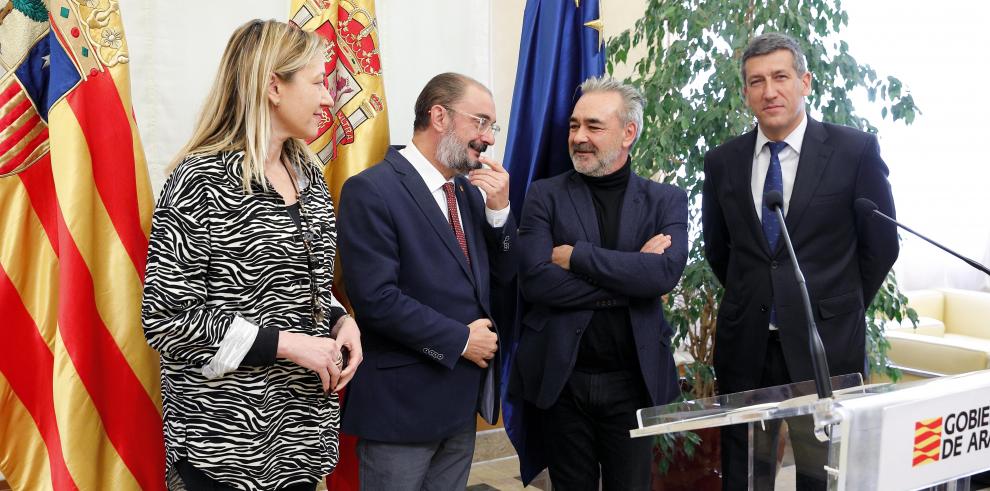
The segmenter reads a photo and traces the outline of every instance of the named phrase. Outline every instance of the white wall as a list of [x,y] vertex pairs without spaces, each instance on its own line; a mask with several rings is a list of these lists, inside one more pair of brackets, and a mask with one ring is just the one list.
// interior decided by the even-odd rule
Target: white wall
[[[935,9],[931,3],[918,0],[862,0],[842,3],[849,13],[849,25],[844,35],[856,60],[870,64],[880,73],[896,75],[906,84],[922,112],[910,126],[888,120],[879,123],[881,152],[891,171],[890,178],[900,221],[975,260],[990,264],[990,157],[982,147],[990,132],[990,100],[980,86],[990,72],[986,20],[990,18],[990,2],[944,1]],[[896,268],[902,288],[911,289],[940,286],[990,290],[990,279],[953,257],[906,233],[901,233],[905,240]],[[875,123],[880,121],[879,112],[866,113]],[[868,107],[865,99],[856,105],[862,111]]]
[[[492,16],[492,0],[434,0],[426,3],[406,0],[376,0],[376,6],[379,22],[383,69],[390,124],[390,137],[393,144],[406,144],[412,137],[413,105],[420,91],[430,78],[439,73],[451,71],[465,74],[492,88],[493,71]],[[497,119],[502,122],[501,106],[497,106]]]

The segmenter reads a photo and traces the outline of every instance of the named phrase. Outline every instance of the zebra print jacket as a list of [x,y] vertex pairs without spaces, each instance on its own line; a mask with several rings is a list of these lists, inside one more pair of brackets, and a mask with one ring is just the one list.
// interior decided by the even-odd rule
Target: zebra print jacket
[[[241,190],[241,152],[188,157],[170,174],[154,211],[148,256],[142,314],[147,342],[161,354],[161,383],[168,480],[175,479],[175,463],[184,459],[214,479],[242,489],[273,489],[294,484],[315,482],[331,472],[338,460],[339,403],[335,393],[325,397],[317,374],[283,359],[274,360],[274,348],[265,366],[245,366],[243,349],[226,370],[209,370],[223,355],[225,345],[249,343],[274,329],[327,337],[342,311],[331,295],[336,235],[335,218],[327,187],[318,169],[298,167],[305,224],[312,233],[310,244],[314,274],[310,275],[310,256],[280,195],[257,184],[250,195]],[[312,325],[310,278],[318,279],[319,300],[330,314],[320,325]]]

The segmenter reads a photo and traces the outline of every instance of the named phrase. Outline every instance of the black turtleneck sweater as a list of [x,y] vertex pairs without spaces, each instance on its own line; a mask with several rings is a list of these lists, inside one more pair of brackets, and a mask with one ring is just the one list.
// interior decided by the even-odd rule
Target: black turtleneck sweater
[[[628,308],[624,307],[615,307],[595,311],[590,323],[582,337],[575,368],[584,372],[601,373],[621,370],[638,371],[638,360],[634,341],[632,334]],[[601,246],[606,249],[617,249],[621,213],[624,196],[629,182],[631,165],[628,161],[623,167],[613,173],[600,177],[580,176],[591,192],[598,224]]]

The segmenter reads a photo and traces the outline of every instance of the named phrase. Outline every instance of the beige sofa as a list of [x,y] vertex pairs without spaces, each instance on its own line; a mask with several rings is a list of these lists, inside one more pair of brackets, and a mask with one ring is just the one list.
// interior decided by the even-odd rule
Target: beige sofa
[[903,371],[906,380],[962,373],[990,368],[990,293],[966,290],[947,289],[907,291],[908,305],[918,311],[919,323],[915,330],[908,319],[899,324],[895,322],[887,326],[885,335],[891,346],[888,355],[892,363]]

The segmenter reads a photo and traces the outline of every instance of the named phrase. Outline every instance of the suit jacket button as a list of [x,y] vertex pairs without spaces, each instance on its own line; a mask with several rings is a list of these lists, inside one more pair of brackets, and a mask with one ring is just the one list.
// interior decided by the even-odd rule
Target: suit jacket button
[[768,306],[765,304],[761,304],[760,307],[760,311],[765,313],[766,312],[768,311]]
[[580,328],[576,328],[575,330],[575,334],[579,335],[581,334],[581,330]]
[[772,269],[777,269],[778,267],[778,262],[776,261],[772,261],[771,264],[770,263]]

